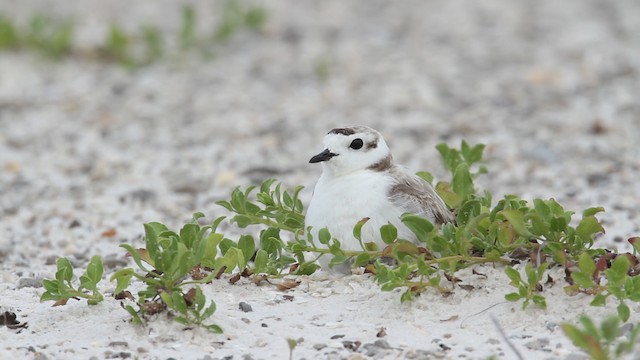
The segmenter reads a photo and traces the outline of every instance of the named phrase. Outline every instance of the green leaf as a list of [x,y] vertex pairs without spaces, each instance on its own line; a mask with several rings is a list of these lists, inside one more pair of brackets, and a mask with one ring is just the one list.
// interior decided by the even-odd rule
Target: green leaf
[[518,301],[522,297],[517,293],[508,293],[510,294],[506,294],[505,297],[506,300],[512,302]]
[[440,181],[436,184],[435,189],[438,195],[442,198],[446,205],[450,208],[457,208],[460,204],[462,200],[459,195],[452,190],[451,185],[447,182]]
[[428,172],[424,171],[419,171],[421,172],[417,172],[416,175],[423,179],[426,182],[430,184],[432,184],[434,179],[432,174]]
[[56,294],[59,292],[59,284],[57,281],[46,279],[45,278],[42,282],[43,286],[47,292],[51,293]]
[[[168,231],[168,228],[163,224],[156,222],[152,222],[150,223],[144,224],[145,234],[145,246],[150,258],[155,262],[158,258],[158,255],[161,250],[159,247],[159,238],[161,233]],[[139,259],[139,257],[136,253],[134,256],[134,252],[137,253],[136,249],[132,251],[128,249],[135,261],[138,263],[137,258]],[[122,247],[128,246],[129,245],[123,244]],[[144,269],[143,265],[140,267]],[[159,264],[155,264],[156,266]],[[132,247],[129,248],[133,249]]]
[[566,230],[568,223],[566,219],[567,218],[554,216],[550,220],[549,224],[550,226],[550,230],[553,232],[562,232]]
[[61,283],[67,282],[68,283],[70,282],[73,276],[73,266],[71,262],[66,258],[58,258],[57,265],[56,280]]
[[353,235],[356,239],[361,240],[361,231],[363,226],[369,219],[367,216],[356,223],[353,229]]
[[197,224],[188,223],[181,228],[179,237],[181,242],[187,246],[187,248],[192,248],[193,245],[197,238],[198,233],[200,228]]
[[102,258],[96,255],[92,257],[88,265],[86,273],[89,278],[95,283],[99,282],[102,278],[103,274],[103,265]]
[[363,252],[356,256],[354,260],[354,266],[359,267],[367,265],[371,260],[371,256],[367,253]]
[[435,228],[433,224],[428,220],[420,216],[408,213],[404,213],[400,218],[403,224],[413,232],[416,236],[419,241],[425,243],[427,240],[429,235]]
[[255,242],[252,236],[248,235],[242,235],[239,240],[238,243],[238,247],[242,252],[245,260],[246,259],[250,259],[254,256],[255,250]]
[[620,303],[617,308],[618,315],[620,319],[624,322],[628,322],[630,315],[630,310],[628,306],[623,302],[620,302]]
[[583,241],[592,242],[593,240],[593,236],[597,233],[604,232],[604,229],[598,220],[593,216],[588,216],[583,218],[576,228],[576,233]]
[[453,191],[460,196],[463,201],[471,195],[475,193],[473,179],[469,171],[469,167],[466,163],[462,163],[457,166],[453,175],[452,184]]
[[485,148],[485,144],[478,144],[474,146],[470,149],[471,150],[463,154],[469,164],[473,164],[478,162],[482,160],[482,155]]
[[536,294],[537,295],[533,295],[532,298],[533,303],[543,309],[546,309],[547,307],[546,300],[544,296]]
[[615,340],[620,334],[619,319],[614,316],[606,319],[602,322],[601,326],[602,334],[604,338],[607,342],[611,342]]
[[618,287],[622,286],[627,275],[627,272],[629,268],[629,262],[626,256],[622,255],[618,255],[615,259],[613,263],[610,268],[605,271],[610,288],[613,286]]
[[588,334],[593,334],[594,336],[598,334],[599,332],[596,327],[592,320],[588,317],[583,315],[579,319],[580,322],[583,326]]
[[239,228],[245,228],[248,226],[254,224],[253,219],[248,216],[239,214],[231,218],[231,222],[233,222],[237,224]]
[[580,271],[591,277],[594,273],[596,269],[596,267],[595,263],[593,259],[587,252],[584,252],[580,255],[578,264]]
[[321,244],[325,244],[326,245],[330,242],[331,238],[331,236],[327,228],[323,228],[319,230],[318,235],[319,239],[318,239]]
[[220,326],[212,324],[210,325],[206,325],[205,327],[212,332],[216,334],[221,334],[223,333],[223,329]]
[[230,247],[227,251],[223,256],[215,260],[214,273],[216,273],[224,268],[224,273],[229,273],[233,271],[237,268],[242,269],[246,266],[246,261],[241,250],[236,247]]
[[320,266],[314,263],[310,262],[305,262],[307,263],[302,263],[298,268],[295,273],[297,275],[310,275],[312,274],[319,269],[320,269]]
[[397,228],[393,225],[390,223],[387,224],[382,226],[380,229],[381,238],[385,244],[389,244],[396,240],[397,236]]
[[567,336],[573,343],[573,344],[582,349],[587,349],[587,337],[585,333],[575,326],[568,323],[565,323],[560,325],[562,329]]
[[592,306],[604,306],[606,302],[606,296],[600,293],[595,295],[591,303],[589,304]]
[[409,289],[408,288],[401,296],[401,303],[408,302],[413,300],[413,292]]
[[524,221],[524,217],[523,213],[519,210],[507,209],[500,212],[504,217],[512,226],[518,235],[529,238],[527,237],[533,236],[528,230],[526,226]]
[[534,199],[533,201],[535,212],[545,220],[549,220],[551,217],[551,212],[550,208],[544,200],[540,199]]
[[475,218],[480,214],[481,210],[481,206],[480,201],[476,200],[466,201],[457,211],[456,222],[459,225],[465,225],[471,219]]
[[259,249],[256,254],[256,257],[254,262],[255,272],[258,273],[262,273],[266,272],[267,268],[267,264],[268,258],[267,252],[263,249]]
[[135,271],[131,268],[124,268],[126,269],[121,269],[117,271],[110,277],[110,281],[116,280],[117,284],[114,293],[118,294],[125,290],[129,285],[130,281]]
[[534,235],[539,236],[547,236],[549,232],[549,225],[541,215],[537,214],[530,214],[526,216],[528,218],[531,224],[531,230]]
[[505,272],[511,281],[511,285],[515,286],[519,285],[521,281],[521,277],[519,272],[512,267],[511,266],[507,266],[506,268],[505,266]]
[[583,218],[586,217],[592,216],[598,213],[603,212],[606,210],[602,207],[592,207],[583,211]]
[[583,272],[573,272],[572,274],[571,272],[571,277],[580,287],[584,289],[588,289],[592,288],[595,284],[592,279],[592,276],[587,273]]

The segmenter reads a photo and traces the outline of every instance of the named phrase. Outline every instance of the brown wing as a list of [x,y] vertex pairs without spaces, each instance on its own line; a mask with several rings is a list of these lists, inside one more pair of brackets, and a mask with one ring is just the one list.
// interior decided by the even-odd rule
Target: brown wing
[[394,204],[405,211],[429,218],[437,224],[441,224],[449,222],[454,222],[455,219],[453,214],[447,207],[444,202],[435,191],[432,186],[416,175],[411,174],[402,168],[396,166],[389,170],[396,182],[389,191],[389,197]]

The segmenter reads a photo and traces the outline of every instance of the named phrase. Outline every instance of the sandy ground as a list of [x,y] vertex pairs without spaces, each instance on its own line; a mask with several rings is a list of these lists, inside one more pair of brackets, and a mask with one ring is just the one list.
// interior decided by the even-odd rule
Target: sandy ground
[[[484,266],[458,274],[473,290],[458,289],[448,298],[428,291],[412,303],[400,304],[398,292],[382,293],[368,276],[336,277],[322,272],[302,280],[302,285],[284,294],[271,286],[216,281],[205,293],[219,305],[213,321],[226,329],[224,335],[213,335],[201,329],[187,329],[161,316],[142,328],[129,324],[129,316],[112,297],[95,307],[73,301],[62,308],[39,302],[41,278],[54,277],[56,257],[65,256],[82,268],[94,254],[108,258],[106,276],[127,264],[119,243],[142,244],[143,223],[156,220],[176,228],[198,210],[213,218],[226,213],[213,202],[227,197],[233,187],[276,177],[289,186],[304,185],[303,199],[307,204],[320,169],[306,162],[321,149],[321,136],[333,127],[366,123],[384,133],[397,161],[417,170],[429,170],[439,177],[445,176],[434,146],[442,141],[457,146],[461,140],[486,143],[489,172],[479,183],[498,199],[507,193],[556,199],[572,210],[604,205],[606,232],[595,245],[626,251],[626,238],[639,234],[640,114],[640,4],[636,1],[494,1],[479,3],[458,0],[389,2],[379,1],[277,1],[264,3],[270,17],[263,34],[243,32],[213,50],[214,56],[204,57],[195,51],[134,71],[77,57],[54,63],[28,51],[0,53],[0,310],[14,312],[29,328],[18,331],[0,327],[0,358],[58,359],[117,358],[162,359],[288,359],[287,337],[299,340],[293,359],[345,359],[516,358],[492,320],[496,320],[514,346],[526,359],[580,359],[585,357],[564,336],[558,325],[587,313],[598,319],[615,312],[614,302],[603,308],[590,307],[588,297],[563,295],[563,274],[551,272],[557,283],[544,291],[550,308],[521,310],[519,304],[506,303],[503,296],[511,290],[502,270]],[[193,4],[201,18],[197,31],[205,35],[215,26],[220,3],[159,1],[139,4],[125,1],[20,2],[0,1],[0,12],[24,22],[40,9],[76,19],[78,44],[89,47],[101,40],[115,18],[130,30],[154,23],[169,35],[178,31],[181,4]],[[116,285],[103,280],[100,288],[108,295]],[[640,306],[632,305],[632,323],[638,323]],[[251,313],[239,310],[241,300],[252,306]]]

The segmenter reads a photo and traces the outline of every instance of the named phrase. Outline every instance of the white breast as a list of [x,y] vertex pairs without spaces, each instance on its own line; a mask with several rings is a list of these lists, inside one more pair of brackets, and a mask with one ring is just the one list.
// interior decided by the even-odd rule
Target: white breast
[[365,217],[371,218],[362,228],[362,242],[376,242],[382,248],[384,244],[381,239],[379,231],[380,227],[390,222],[401,230],[405,230],[398,218],[403,212],[391,203],[387,194],[393,182],[392,178],[383,173],[367,170],[363,170],[337,177],[329,176],[325,173],[321,176],[315,188],[313,196],[306,215],[306,226],[312,226],[314,239],[317,239],[317,230],[327,227],[332,236],[340,241],[344,250],[361,250],[360,244],[353,236],[353,227],[360,220]]

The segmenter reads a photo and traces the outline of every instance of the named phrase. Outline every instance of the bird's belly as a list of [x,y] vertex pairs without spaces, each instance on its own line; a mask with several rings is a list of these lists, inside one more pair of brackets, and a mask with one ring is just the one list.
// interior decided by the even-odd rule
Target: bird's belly
[[334,238],[340,240],[343,250],[362,250],[360,245],[353,235],[353,229],[356,223],[364,218],[370,218],[362,228],[362,242],[375,242],[383,246],[379,230],[381,226],[390,223],[401,227],[399,217],[403,212],[392,204],[387,195],[392,181],[383,177],[353,177],[353,178],[335,179],[331,181],[325,181],[321,178],[316,186],[312,200],[306,215],[306,225],[313,227],[314,240],[319,229],[326,227]]

